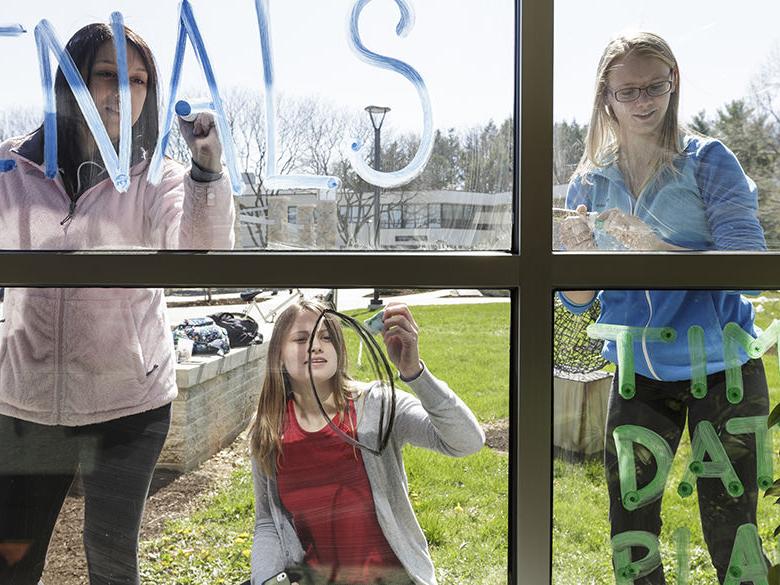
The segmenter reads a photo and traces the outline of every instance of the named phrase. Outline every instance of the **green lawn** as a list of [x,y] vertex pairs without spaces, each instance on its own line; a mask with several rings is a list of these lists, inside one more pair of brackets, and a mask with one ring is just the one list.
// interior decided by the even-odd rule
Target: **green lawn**
[[[404,454],[411,499],[428,540],[440,585],[499,585],[507,583],[508,525],[508,456],[485,448],[473,456],[460,459],[449,458],[417,448],[407,447]],[[161,537],[141,544],[142,582],[149,585],[235,585],[248,578],[253,521],[252,482],[248,464],[234,473],[227,488],[202,503],[198,511],[189,518],[168,522]],[[429,368],[448,383],[469,405],[481,421],[508,419],[509,333],[509,304],[480,305],[413,307],[413,313],[420,327],[421,354]],[[370,376],[370,370],[353,369],[356,377]],[[371,314],[364,311],[351,314],[357,319],[364,320]],[[357,350],[353,345],[349,353],[355,358]]]
[[[574,465],[556,459],[554,466],[553,559],[554,585],[613,585],[609,532],[607,492],[602,463],[597,461]],[[661,553],[668,583],[676,583],[676,553],[674,549],[673,532],[680,527],[688,527],[692,533],[690,549],[691,571],[687,582],[693,584],[718,584],[701,532],[696,495],[683,500],[676,492],[676,487],[690,458],[690,444],[686,435],[677,453],[664,495],[662,516]],[[766,552],[773,563],[780,561],[772,531],[780,522],[780,506],[774,504],[775,498],[760,498],[758,513],[758,528]],[[777,354],[773,348],[764,358],[770,392],[770,408],[780,401],[780,381]],[[765,328],[774,318],[780,318],[780,296],[774,294],[769,302],[763,303],[764,310],[757,313],[757,324]],[[775,433],[773,439],[775,458],[775,478],[778,474],[777,454],[780,449],[780,433]]]

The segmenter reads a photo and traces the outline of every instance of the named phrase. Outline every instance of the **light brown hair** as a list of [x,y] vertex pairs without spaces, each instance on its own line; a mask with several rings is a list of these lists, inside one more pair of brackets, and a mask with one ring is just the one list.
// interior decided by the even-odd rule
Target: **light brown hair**
[[[282,453],[282,437],[287,401],[291,392],[290,380],[282,361],[283,346],[296,319],[301,313],[308,311],[321,316],[327,307],[318,301],[303,299],[290,306],[279,315],[269,342],[265,375],[259,398],[257,410],[249,430],[250,453],[256,458],[266,476],[272,474],[274,469],[277,455]],[[349,400],[353,397],[350,385],[351,379],[347,373],[348,363],[346,346],[339,318],[330,313],[325,313],[320,322],[326,327],[337,355],[337,366],[333,381],[336,406],[339,413],[345,417],[349,417]]]
[[585,145],[584,153],[574,173],[573,178],[580,177],[586,180],[589,173],[599,168],[603,168],[617,161],[620,154],[620,141],[618,123],[607,101],[608,91],[608,77],[617,61],[631,55],[636,55],[655,58],[669,66],[673,84],[668,107],[663,123],[655,163],[648,176],[648,180],[664,167],[675,173],[674,161],[683,151],[682,136],[683,132],[678,122],[680,79],[678,63],[667,42],[657,35],[649,32],[638,32],[620,35],[609,42],[600,59],[597,71],[594,100]]

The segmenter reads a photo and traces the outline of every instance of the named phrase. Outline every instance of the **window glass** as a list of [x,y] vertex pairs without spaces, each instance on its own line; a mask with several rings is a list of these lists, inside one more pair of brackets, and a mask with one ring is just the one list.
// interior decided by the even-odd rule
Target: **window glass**
[[[323,3],[310,0],[228,1],[218,7],[204,0],[167,4],[121,0],[98,9],[88,1],[70,3],[66,15],[50,0],[7,7],[0,46],[11,57],[0,105],[0,194],[3,204],[0,249],[330,249],[509,249],[512,220],[514,65],[514,0],[499,0],[475,12],[467,1],[356,3],[345,0]],[[465,220],[452,228],[420,217],[419,207],[431,204],[458,207],[480,205],[490,210],[490,221]],[[59,40],[70,45],[74,66],[57,75],[61,53]],[[111,29],[124,23],[132,31],[117,53]],[[299,208],[297,222],[289,222],[288,207]],[[30,194],[23,203],[12,195],[22,190]],[[123,61],[127,63],[127,97],[124,89]],[[394,210],[386,221],[381,206]],[[36,51],[35,28],[41,43]]]
[[[509,300],[506,291],[382,289],[217,289],[7,288],[3,290],[0,371],[0,582],[42,582],[74,585],[87,579],[86,546],[92,573],[146,583],[241,583],[250,578],[260,583],[284,570],[300,582],[301,574],[334,571],[336,582],[411,582],[407,572],[447,585],[507,583],[508,536]],[[142,519],[138,565],[134,559],[138,516]],[[48,533],[59,516],[47,554]],[[304,559],[303,563],[282,562],[281,558]]]
[[[594,20],[593,6],[569,0],[556,1],[554,143],[552,204],[555,209],[554,248],[572,250],[759,250],[780,248],[776,211],[778,166],[777,147],[779,35],[769,24],[780,8],[751,0],[737,14],[728,2],[718,1],[708,4],[708,24],[689,26],[698,13],[694,5],[679,6],[669,0],[651,5],[644,2],[605,3]],[[667,18],[671,10],[677,18]]]
[[555,302],[553,396],[553,583],[712,583],[743,579],[766,582],[768,569],[778,562],[774,533],[780,522],[780,511],[772,496],[780,443],[775,431],[780,390],[776,348],[780,326],[780,292],[723,290],[604,290],[592,305],[587,291],[560,293]]

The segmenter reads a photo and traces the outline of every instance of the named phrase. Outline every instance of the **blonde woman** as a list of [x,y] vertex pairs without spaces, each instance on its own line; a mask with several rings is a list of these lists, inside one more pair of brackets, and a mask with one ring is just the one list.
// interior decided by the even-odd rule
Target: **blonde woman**
[[[599,62],[593,108],[584,154],[568,188],[567,206],[578,213],[561,225],[561,240],[566,249],[699,250],[765,250],[764,234],[757,218],[757,194],[755,184],[746,176],[733,153],[717,140],[684,132],[678,121],[680,82],[679,65],[666,41],[654,34],[644,32],[616,37],[608,44]],[[700,421],[712,422],[744,487],[744,493],[735,497],[726,492],[719,478],[700,478],[696,485],[705,540],[721,584],[725,580],[737,527],[756,522],[757,485],[755,440],[750,436],[726,433],[725,422],[736,417],[762,416],[768,414],[768,393],[762,360],[750,360],[743,351],[739,356],[744,389],[742,400],[735,404],[727,401],[722,327],[732,321],[755,337],[754,314],[750,303],[734,291],[599,290],[601,305],[600,323],[646,328],[673,327],[678,335],[673,343],[647,343],[644,336],[633,339],[636,395],[628,400],[619,395],[616,374],[608,403],[605,458],[612,536],[637,529],[657,536],[661,529],[661,499],[629,512],[623,504],[613,430],[627,424],[643,426],[662,436],[675,453],[687,420],[690,435]],[[688,347],[688,330],[693,327],[703,328],[707,395],[696,398],[691,393],[692,364]],[[567,291],[560,296],[571,312],[582,313],[595,301],[597,291]],[[636,472],[640,487],[655,477],[656,467],[654,459],[637,457]],[[665,583],[661,566],[635,580],[634,584]],[[618,364],[616,342],[606,341],[603,352],[607,359]],[[636,547],[634,559],[644,554]]]
[[256,518],[252,556],[252,585],[261,585],[281,572],[298,566],[305,578],[292,576],[299,583],[434,585],[436,581],[425,537],[415,517],[408,495],[402,455],[403,444],[410,443],[453,456],[466,456],[481,449],[485,436],[471,411],[446,384],[433,376],[420,359],[418,348],[418,328],[407,306],[390,303],[385,310],[383,339],[389,358],[417,397],[398,391],[395,400],[395,420],[387,447],[378,454],[349,445],[324,420],[314,395],[313,385],[329,418],[346,434],[366,444],[376,444],[382,397],[379,385],[357,383],[349,377],[346,350],[339,319],[331,314],[323,314],[309,350],[309,341],[325,306],[305,299],[285,310],[278,320],[269,344],[266,374],[250,436],[254,478]]

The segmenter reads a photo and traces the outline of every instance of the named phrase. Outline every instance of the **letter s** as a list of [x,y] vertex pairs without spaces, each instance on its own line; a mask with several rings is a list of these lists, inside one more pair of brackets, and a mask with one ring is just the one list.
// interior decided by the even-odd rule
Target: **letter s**
[[[409,182],[418,176],[426,166],[431,155],[434,141],[431,103],[425,83],[419,73],[411,66],[399,60],[377,54],[367,49],[363,43],[358,30],[358,23],[361,12],[371,0],[356,0],[350,19],[350,45],[361,60],[371,65],[399,73],[414,85],[421,103],[423,114],[423,131],[420,144],[414,157],[405,168],[391,172],[381,172],[369,167],[365,160],[369,146],[361,145],[360,140],[353,140],[349,152],[350,161],[358,175],[369,183],[384,188],[393,188]],[[399,37],[405,37],[414,25],[414,16],[411,7],[406,0],[394,0],[400,9],[401,16],[395,32]]]

